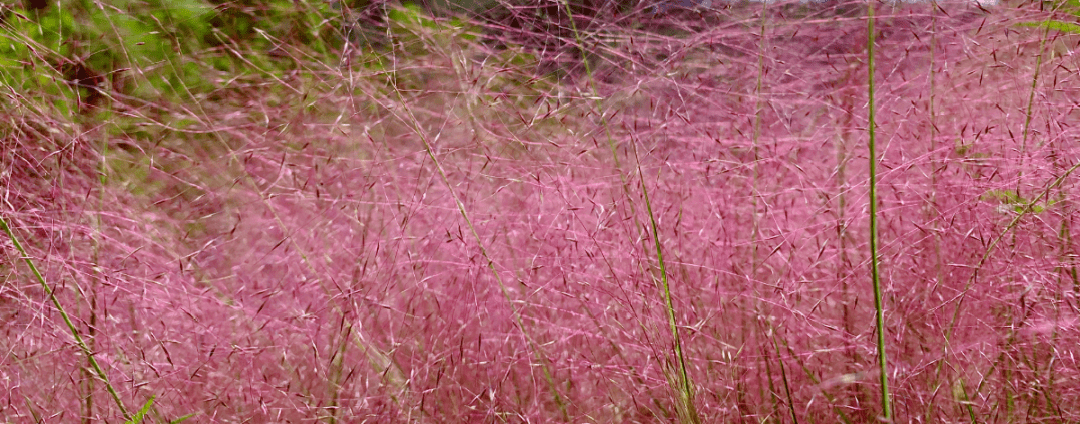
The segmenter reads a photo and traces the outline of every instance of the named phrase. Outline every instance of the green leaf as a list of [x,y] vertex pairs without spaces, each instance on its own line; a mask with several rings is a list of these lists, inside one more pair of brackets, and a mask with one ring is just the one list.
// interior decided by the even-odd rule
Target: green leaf
[[126,424],[140,424],[147,414],[152,406],[156,397],[152,395],[138,412],[133,416],[131,420],[127,421],[126,420]]
[[1049,20],[1050,21],[1020,23],[1019,25],[1028,27],[1047,28],[1067,33],[1076,33],[1080,34],[1080,25],[1069,22]]
[[195,413],[190,413],[170,422],[170,424],[177,424],[187,420],[195,416],[197,414]]

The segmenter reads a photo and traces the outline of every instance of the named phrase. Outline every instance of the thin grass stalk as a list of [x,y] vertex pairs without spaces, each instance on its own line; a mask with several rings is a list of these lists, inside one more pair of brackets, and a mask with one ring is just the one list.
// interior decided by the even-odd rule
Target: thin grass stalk
[[[628,180],[622,170],[621,161],[618,154],[617,145],[607,115],[604,111],[602,100],[598,90],[591,65],[587,57],[587,52],[585,48],[585,41],[576,25],[573,12],[569,5],[568,0],[553,0],[561,1],[568,18],[573,35],[581,57],[583,66],[586,73],[586,80],[589,86],[589,93],[600,121],[600,126],[604,131],[606,141],[613,160],[615,170],[619,177],[623,192],[630,210],[630,215],[634,221],[634,228],[639,230],[637,239],[641,244],[642,252],[647,255],[651,254],[646,238],[640,229],[643,227],[638,219],[637,209],[633,201],[632,194]],[[642,269],[643,274],[650,274],[647,270]]]
[[869,168],[869,200],[871,277],[873,285],[876,317],[877,348],[879,367],[879,379],[882,401],[882,418],[886,421],[892,421],[891,402],[888,385],[888,368],[887,363],[883,297],[879,275],[877,205],[876,142],[875,69],[874,57],[875,31],[874,0],[869,1],[867,26],[868,30],[867,49],[868,77],[868,126]]
[[[837,126],[838,132],[835,143],[836,153],[836,217],[835,229],[838,262],[835,268],[835,278],[840,284],[841,328],[845,337],[845,353],[853,368],[861,367],[860,350],[853,335],[856,334],[855,324],[852,317],[853,305],[858,297],[853,295],[851,276],[853,267],[851,261],[851,246],[849,246],[849,235],[847,210],[850,187],[848,181],[848,164],[852,156],[849,151],[854,142],[854,135],[855,99],[853,93],[844,89],[838,97],[837,102],[843,114],[840,122]],[[867,390],[863,385],[845,389],[846,394],[841,396],[845,398],[852,397],[856,406]],[[834,80],[837,85],[846,84],[850,85],[857,77],[857,69],[851,67],[844,75]]]
[[[1033,111],[1036,92],[1042,64],[1046,41],[1049,35],[1053,13],[1051,11],[1043,23],[1044,30],[1039,42],[1039,46],[1036,55],[1036,62],[1031,83],[1025,113],[1021,150],[1021,160],[1023,160],[1023,154],[1026,154],[1027,146],[1030,136],[1031,122],[1033,118]],[[1019,188],[1016,195],[1020,195]],[[1021,179],[1018,177],[1018,185]],[[1022,165],[1020,170],[1023,171]]]
[[61,316],[65,324],[71,333],[78,347],[86,357],[97,378],[101,379],[110,395],[126,421],[130,421],[132,417],[125,406],[118,393],[110,382],[107,375],[94,356],[93,352],[84,340],[65,309],[34,263],[30,256],[24,248],[4,218],[0,216],[0,226],[18,251],[22,256],[24,261],[30,269],[39,283],[42,287]]
[[335,353],[332,357],[329,371],[330,377],[328,382],[329,396],[329,404],[327,409],[331,410],[330,415],[327,419],[328,423],[335,424],[338,419],[338,412],[340,408],[341,382],[343,376],[344,364],[344,359],[347,353],[352,326],[345,323],[345,314],[342,314],[342,322],[339,328],[344,327]]
[[[937,54],[936,48],[937,40],[938,11],[939,7],[937,0],[932,0],[929,4],[931,19],[929,59],[929,92],[928,102],[931,162],[931,193],[928,201],[931,207],[931,214],[936,212],[938,204],[937,200],[939,176],[935,169],[936,165],[933,160],[939,148],[937,137],[938,133],[937,122],[936,97],[937,93],[936,86],[936,78]],[[936,216],[931,215],[929,218],[934,221],[934,254],[937,259],[935,289],[940,286],[944,279],[944,261],[941,244],[941,235],[937,223]]]
[[759,49],[754,96],[755,96],[755,109],[753,123],[752,144],[751,148],[753,157],[753,163],[751,180],[753,192],[751,196],[752,210],[751,245],[752,254],[751,271],[751,277],[756,280],[756,271],[758,267],[758,242],[760,230],[760,217],[758,213],[758,195],[759,191],[758,182],[760,158],[759,146],[760,142],[763,107],[762,90],[765,71],[765,55],[767,51],[766,36],[766,15],[768,2],[763,1],[761,11],[759,30]]
[[1077,287],[1077,268],[1075,262],[1076,253],[1072,252],[1073,240],[1070,229],[1071,219],[1073,215],[1065,192],[1059,188],[1058,197],[1062,212],[1059,233],[1060,248],[1059,257],[1061,263],[1056,270],[1058,292],[1055,293],[1055,324],[1050,337],[1051,341],[1048,349],[1050,356],[1046,371],[1046,386],[1043,391],[1047,406],[1058,413],[1057,420],[1065,421],[1062,412],[1051,398],[1051,393],[1056,379],[1054,374],[1057,352],[1054,348],[1060,339],[1061,333],[1060,323],[1064,317],[1060,305],[1064,297],[1059,288],[1065,287],[1065,278],[1069,277],[1073,288]]
[[[674,305],[661,244],[657,221],[654,214],[639,159],[637,169],[645,204],[649,218],[659,267],[665,305],[670,328],[673,338],[673,345],[677,376],[675,388],[678,397],[676,407],[682,422],[696,424],[701,422],[695,407],[693,388],[686,367],[686,362],[680,338]],[[636,155],[636,143],[634,149]]]
[[[771,359],[768,348],[767,341],[763,341],[757,346],[760,351],[761,357],[765,366],[765,371],[764,375],[759,375],[759,379],[764,379],[766,384],[760,384],[759,390],[759,394],[762,404],[767,397],[771,402],[771,411],[765,416],[777,416],[784,415],[779,410],[779,396],[774,382]],[[759,328],[763,325],[759,322]],[[759,331],[759,333],[765,333],[765,331]]]
[[[109,174],[107,159],[109,148],[108,140],[102,143],[98,173],[98,181],[100,189],[98,195],[98,213],[94,214],[93,223],[94,230],[93,245],[93,254],[94,274],[99,278],[104,278],[100,261],[101,237],[103,233],[101,227],[101,212],[104,208],[104,196]],[[89,314],[87,330],[87,344],[91,350],[95,349],[98,317],[97,312],[98,280],[92,278],[89,293]],[[84,424],[90,424],[93,408],[93,398],[92,394],[95,386],[94,381],[88,370],[84,368],[84,372],[88,378],[86,380],[86,398],[84,404],[85,409]]]
[[[837,139],[836,153],[837,167],[836,173],[837,191],[837,211],[836,232],[839,263],[836,268],[836,278],[841,281],[842,313],[842,329],[848,334],[854,334],[854,327],[851,317],[851,295],[849,278],[851,263],[848,250],[847,205],[848,183],[847,179],[848,147],[851,143],[851,134],[849,130],[854,112],[853,100],[846,99],[840,101],[847,117],[840,127],[840,133]],[[858,362],[858,353],[853,344],[849,344],[848,348],[853,364]],[[849,82],[852,76],[848,75]]]
[[23,399],[26,406],[29,411],[33,417],[35,423],[40,423],[44,422],[44,417],[41,416],[35,408],[31,401],[30,401],[29,397],[25,396],[24,395]]
[[[655,252],[657,258],[663,295],[668,322],[673,339],[673,344],[676,378],[669,382],[676,395],[676,404],[677,412],[682,422],[697,424],[701,422],[694,401],[693,384],[689,377],[677,322],[676,314],[657,224],[640,164],[640,158],[637,158],[637,171],[653,237]],[[622,172],[613,135],[608,121],[604,113],[591,67],[588,61],[583,39],[574,19],[574,15],[567,0],[560,0],[567,14],[575,40],[581,54],[592,96],[595,100],[597,112],[600,117],[617,170],[623,183],[624,189],[629,199],[629,186]],[[636,156],[637,152],[636,143],[632,146]]]
[[[929,68],[929,114],[930,150],[935,156],[938,149],[937,135],[936,84],[936,76],[937,56],[936,52],[938,16],[940,6],[936,0],[932,0],[928,5],[931,18],[931,24]],[[941,235],[934,214],[937,210],[937,198],[938,176],[936,169],[932,169],[931,176],[931,191],[929,200],[931,216],[927,217],[933,222],[933,237],[935,252],[937,259],[936,268],[937,272],[934,291],[941,287],[944,279],[944,261],[941,244]],[[934,380],[930,398],[924,416],[925,421],[930,422],[932,418],[934,409],[934,403],[942,383],[940,376],[936,374]],[[939,372],[943,362],[943,360],[938,365]],[[937,166],[932,163],[932,168]]]
[[[768,2],[763,1],[760,10],[758,33],[759,39],[759,48],[754,93],[755,98],[751,146],[753,165],[751,169],[751,195],[751,221],[750,238],[751,260],[749,278],[748,283],[753,287],[757,301],[755,315],[769,317],[766,313],[757,273],[759,266],[760,217],[759,210],[760,143],[763,108],[762,92],[765,70],[765,56],[767,51],[766,28],[766,18]],[[766,367],[765,377],[768,381],[769,392],[774,393],[772,367],[763,341],[762,351]],[[778,402],[774,394],[772,403],[773,414],[780,415]],[[772,331],[771,323],[766,320],[769,327],[764,333],[765,338],[769,337]],[[764,385],[760,385],[759,389],[764,391]],[[782,377],[786,386],[786,375]],[[781,370],[783,375],[782,363]]]
[[[796,413],[794,401],[792,396],[789,382],[779,345],[777,341],[778,337],[776,329],[771,322],[768,322],[768,332],[772,340],[773,347],[775,351],[780,371],[788,407],[793,423],[798,424],[799,420]],[[784,345],[787,346],[786,340]]]

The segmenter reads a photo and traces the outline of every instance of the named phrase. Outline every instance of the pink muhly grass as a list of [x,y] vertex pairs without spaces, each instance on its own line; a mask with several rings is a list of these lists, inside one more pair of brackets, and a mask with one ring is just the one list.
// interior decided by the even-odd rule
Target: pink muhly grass
[[[849,3],[718,4],[711,7],[653,12],[646,4],[601,5],[590,2],[510,2],[488,15],[376,21],[372,47],[349,46],[330,58],[283,41],[277,54],[296,66],[277,72],[235,43],[179,56],[192,63],[241,53],[237,68],[204,68],[213,90],[176,86],[186,100],[147,99],[117,90],[99,109],[61,110],[63,81],[34,90],[5,87],[0,124],[0,217],[8,234],[1,244],[0,417],[15,422],[599,422],[937,422],[1080,421],[1077,365],[1070,350],[1079,342],[1073,193],[1080,156],[1076,142],[1077,37],[1046,23],[1076,18],[1064,9],[1027,4],[883,4]],[[42,64],[54,53],[39,45]]]

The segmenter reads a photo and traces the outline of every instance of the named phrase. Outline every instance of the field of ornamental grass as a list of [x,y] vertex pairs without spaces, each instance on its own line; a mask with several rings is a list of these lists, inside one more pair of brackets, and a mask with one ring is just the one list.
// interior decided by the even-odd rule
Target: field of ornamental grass
[[1080,421],[1078,214],[1080,195],[1080,61],[1076,3],[1038,3],[720,2],[662,9],[640,2],[509,0],[467,10],[374,1],[62,1],[4,6],[0,26],[0,313],[0,421],[53,423],[836,423],[1058,423]]

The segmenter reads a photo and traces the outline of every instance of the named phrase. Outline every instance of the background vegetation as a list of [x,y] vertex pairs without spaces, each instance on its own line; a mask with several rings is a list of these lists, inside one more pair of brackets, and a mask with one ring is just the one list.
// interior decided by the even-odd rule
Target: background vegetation
[[35,1],[3,5],[0,18],[0,215],[7,236],[0,241],[0,417],[9,422],[873,422],[1070,422],[1080,420],[1077,245],[1075,241],[1080,93],[1076,3],[671,2],[515,0],[406,4],[377,1]]

